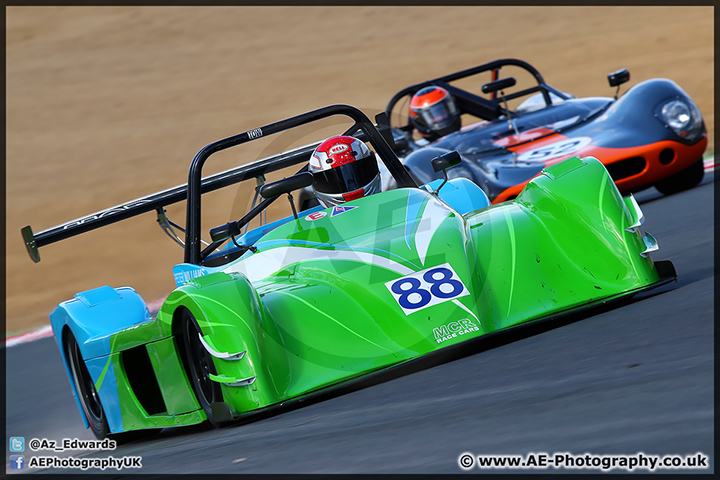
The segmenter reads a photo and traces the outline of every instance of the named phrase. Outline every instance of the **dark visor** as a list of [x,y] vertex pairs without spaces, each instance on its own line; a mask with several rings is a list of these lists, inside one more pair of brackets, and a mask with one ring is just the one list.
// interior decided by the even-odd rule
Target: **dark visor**
[[337,194],[355,191],[369,184],[375,177],[378,173],[377,161],[374,154],[363,159],[328,170],[313,172],[314,178],[314,187],[316,191],[329,194]]
[[440,102],[422,109],[418,113],[422,120],[429,126],[443,124],[444,122],[448,122],[455,113],[454,104],[444,102]]

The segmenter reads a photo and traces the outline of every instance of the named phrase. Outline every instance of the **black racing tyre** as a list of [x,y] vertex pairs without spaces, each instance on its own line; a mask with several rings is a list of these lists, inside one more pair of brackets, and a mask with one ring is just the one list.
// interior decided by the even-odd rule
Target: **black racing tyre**
[[181,316],[182,339],[185,355],[187,373],[199,403],[205,412],[209,422],[214,426],[219,427],[227,423],[228,418],[219,418],[213,411],[213,405],[222,405],[223,399],[221,387],[218,383],[209,378],[209,374],[217,375],[213,359],[203,346],[199,338],[201,331],[195,318],[188,310],[184,310]]
[[96,438],[103,439],[109,435],[109,425],[97,392],[91,377],[84,362],[76,340],[70,332],[65,340],[65,349],[66,357],[70,366],[72,380],[76,388],[83,411],[90,426]]
[[702,180],[704,176],[704,169],[703,160],[702,157],[687,168],[672,176],[656,183],[655,186],[658,191],[665,195],[671,195],[691,188],[699,184]]

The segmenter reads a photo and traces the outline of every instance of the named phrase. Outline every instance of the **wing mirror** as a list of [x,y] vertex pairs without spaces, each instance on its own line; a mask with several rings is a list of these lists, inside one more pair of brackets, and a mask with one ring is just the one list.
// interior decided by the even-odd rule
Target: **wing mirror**
[[617,99],[619,91],[621,85],[629,81],[630,77],[629,70],[626,68],[611,73],[607,76],[610,87],[617,87],[616,93],[614,98]]
[[259,193],[264,198],[273,198],[283,194],[287,194],[293,213],[295,219],[298,219],[291,192],[295,190],[311,186],[314,180],[312,173],[308,172],[302,172],[287,178],[274,182],[263,185],[260,189]]
[[484,94],[493,93],[516,85],[516,79],[513,77],[509,77],[501,79],[482,85],[481,89]]
[[629,81],[630,77],[629,70],[625,68],[612,73],[607,76],[610,87],[618,86]]
[[431,162],[433,168],[436,173],[441,171],[443,172],[444,180],[433,193],[433,194],[437,195],[440,189],[447,183],[448,179],[446,172],[446,169],[457,165],[461,163],[461,155],[456,151],[452,151],[435,157]]
[[233,241],[238,248],[252,251],[253,253],[257,251],[257,248],[251,245],[240,245],[236,242],[235,237],[241,234],[240,224],[235,220],[224,225],[213,228],[210,231],[210,235],[213,243],[220,243],[232,237]]
[[226,224],[210,229],[210,235],[213,242],[221,242],[228,239],[240,234],[240,228],[237,221],[233,221]]
[[[313,183],[314,178],[311,172],[303,172],[293,176],[274,182],[263,185],[260,189],[259,193],[264,198],[272,198],[287,193],[293,212],[295,219],[298,219],[295,207],[290,192],[302,188],[309,186]],[[237,221],[233,221],[226,224],[210,229],[210,235],[213,242],[220,242],[236,236],[240,234],[240,227]]]
[[445,171],[446,169],[457,165],[461,163],[461,159],[460,154],[456,151],[453,151],[440,155],[434,158],[431,163],[435,172]]
[[311,172],[304,172],[273,182],[265,184],[260,188],[260,195],[264,198],[270,198],[278,196],[282,194],[289,193],[295,190],[312,185],[314,178]]

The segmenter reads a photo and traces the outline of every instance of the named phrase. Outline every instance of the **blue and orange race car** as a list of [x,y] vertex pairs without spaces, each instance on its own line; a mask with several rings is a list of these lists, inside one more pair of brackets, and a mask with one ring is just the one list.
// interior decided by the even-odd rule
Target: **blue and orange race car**
[[[530,180],[548,166],[574,156],[594,156],[603,163],[621,192],[626,194],[654,186],[663,194],[672,194],[695,186],[702,180],[704,172],[702,157],[707,145],[707,133],[701,113],[689,95],[673,81],[659,78],[647,80],[633,86],[618,98],[620,86],[631,79],[627,68],[608,75],[609,85],[617,88],[614,97],[595,97],[577,98],[550,86],[532,65],[518,59],[501,59],[404,88],[393,96],[385,110],[390,120],[397,154],[420,184],[439,178],[429,161],[440,154],[457,149],[464,162],[447,171],[448,177],[468,177],[481,187],[495,204],[515,198]],[[428,87],[439,87],[450,94],[463,126],[437,139],[416,138],[417,125],[409,115],[407,105],[416,93]],[[393,187],[391,176],[386,175],[385,189]]]

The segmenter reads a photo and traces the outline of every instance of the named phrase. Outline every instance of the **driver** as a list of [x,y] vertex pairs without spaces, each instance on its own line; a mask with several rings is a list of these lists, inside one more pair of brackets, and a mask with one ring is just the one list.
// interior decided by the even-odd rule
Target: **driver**
[[313,190],[320,203],[326,208],[376,193],[380,192],[380,176],[376,156],[365,143],[353,137],[340,135],[328,138],[315,149],[309,161],[309,170],[314,176]]
[[410,120],[422,137],[428,141],[432,141],[460,129],[461,125],[461,119],[454,101],[446,89],[436,86],[426,86],[416,92],[410,100],[409,112]]

